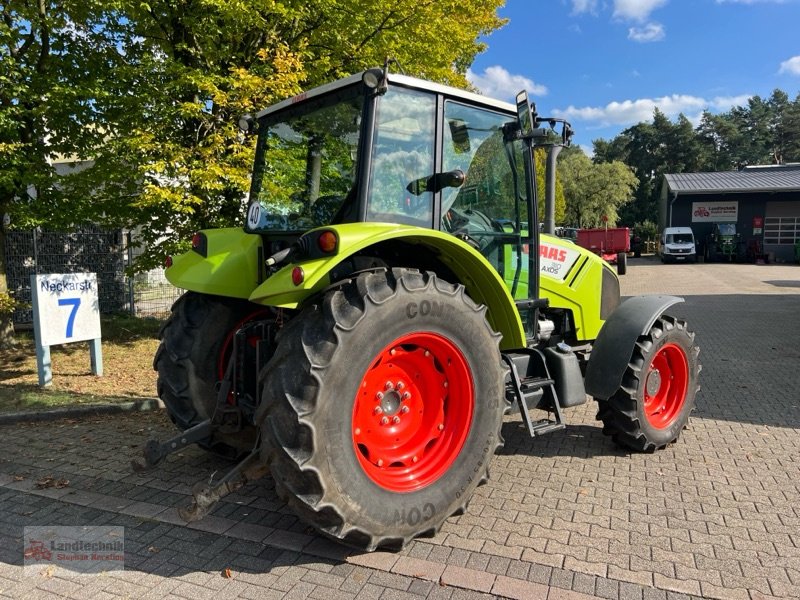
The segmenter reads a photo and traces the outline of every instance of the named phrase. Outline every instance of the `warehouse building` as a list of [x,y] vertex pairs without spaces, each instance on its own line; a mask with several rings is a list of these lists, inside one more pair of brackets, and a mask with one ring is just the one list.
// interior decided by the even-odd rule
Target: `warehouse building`
[[789,262],[795,260],[795,247],[800,241],[800,163],[787,165],[770,165],[745,167],[739,171],[666,174],[662,185],[659,209],[659,227],[691,226],[699,246],[698,253],[702,252],[704,242],[716,223],[734,223],[743,243],[750,249],[754,249],[778,262]]

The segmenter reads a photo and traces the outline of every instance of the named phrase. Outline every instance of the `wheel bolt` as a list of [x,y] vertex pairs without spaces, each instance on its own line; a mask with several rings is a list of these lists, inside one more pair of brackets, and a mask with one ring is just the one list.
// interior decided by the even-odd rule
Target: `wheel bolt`
[[441,431],[444,429],[444,424],[439,424],[438,426],[438,430]]
[[360,428],[356,428],[354,431],[354,435],[360,435],[361,433],[361,432]]
[[409,411],[410,410],[408,406],[403,406],[401,410],[402,415],[403,414],[407,414]]
[[393,347],[390,351],[390,355],[394,356],[396,353],[396,349],[394,348]]
[[378,459],[376,462],[376,464],[378,467],[382,467],[383,465],[384,464],[382,459]]
[[383,411],[381,407],[382,406],[376,406],[373,411],[374,414],[377,415],[382,413]]
[[408,400],[411,396],[411,394],[407,391],[403,393],[401,399],[404,400]]
[[427,357],[431,356],[430,355],[430,351],[426,350],[424,352],[424,356]]
[[389,390],[393,389],[394,385],[393,382],[389,381],[388,380],[385,384],[385,389],[388,390]]
[[399,424],[400,422],[400,417],[395,415],[392,419],[393,424]]
[[382,426],[388,424],[389,420],[385,415],[384,417],[382,417],[380,422]]
[[382,400],[384,396],[383,392],[379,391],[376,394],[376,400],[380,401]]
[[413,456],[412,458],[412,462],[415,463],[417,463],[419,459],[418,458],[417,456]]
[[446,389],[448,387],[448,383],[449,382],[445,381],[444,380],[443,385]]

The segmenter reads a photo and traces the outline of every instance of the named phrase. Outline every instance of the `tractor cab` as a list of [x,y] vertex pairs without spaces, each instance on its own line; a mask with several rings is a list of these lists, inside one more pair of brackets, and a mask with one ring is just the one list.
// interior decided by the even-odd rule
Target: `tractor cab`
[[[527,225],[538,220],[534,209],[533,161],[525,154],[532,145],[568,143],[569,125],[557,119],[546,119],[551,128],[541,129],[525,94],[517,105],[377,69],[316,89],[266,109],[244,123],[259,136],[245,230],[262,236],[268,255],[290,248],[307,231],[322,227],[360,223],[383,223],[437,230],[457,238],[479,252],[496,271],[514,300],[523,301],[539,298],[538,278],[528,275],[538,270],[541,253],[544,276],[555,286],[563,286],[568,273],[589,260],[580,250],[554,237],[541,246],[538,229]],[[425,264],[438,260],[424,249],[396,241],[368,251],[390,264],[404,262],[399,256],[415,253]],[[588,314],[577,315],[593,338],[602,322],[599,309],[586,308]],[[606,313],[614,309],[615,280],[605,273],[591,286],[606,285]],[[536,319],[527,304],[518,303],[528,339],[534,338]],[[571,295],[562,292],[551,295],[556,304]]]

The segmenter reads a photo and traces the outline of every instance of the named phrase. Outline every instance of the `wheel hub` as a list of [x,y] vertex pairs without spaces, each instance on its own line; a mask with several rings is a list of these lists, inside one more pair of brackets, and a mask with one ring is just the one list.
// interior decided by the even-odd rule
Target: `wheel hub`
[[380,405],[383,413],[384,414],[390,417],[398,413],[401,407],[402,397],[397,391],[393,389],[385,393],[380,401]]
[[373,483],[391,491],[410,492],[430,484],[446,472],[458,455],[466,439],[472,421],[474,388],[469,367],[460,350],[449,340],[436,333],[412,333],[397,339],[377,356],[365,373],[354,402],[352,422],[353,443],[359,463]]
[[661,386],[661,375],[659,369],[652,369],[648,375],[646,386],[646,392],[649,396],[653,396],[657,393]]

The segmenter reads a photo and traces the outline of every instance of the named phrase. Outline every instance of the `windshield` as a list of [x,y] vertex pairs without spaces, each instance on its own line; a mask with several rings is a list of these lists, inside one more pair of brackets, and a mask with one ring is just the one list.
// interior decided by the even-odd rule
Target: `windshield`
[[676,234],[668,234],[666,237],[666,243],[685,244],[693,243],[693,238],[692,234],[688,233],[678,233]]
[[731,223],[727,223],[718,225],[720,235],[736,235],[735,224]]
[[259,136],[246,229],[250,231],[302,231],[334,222],[340,218],[345,208],[345,203],[354,201],[357,158],[362,110],[364,99],[358,85],[295,106],[277,114],[267,115],[259,125]]

